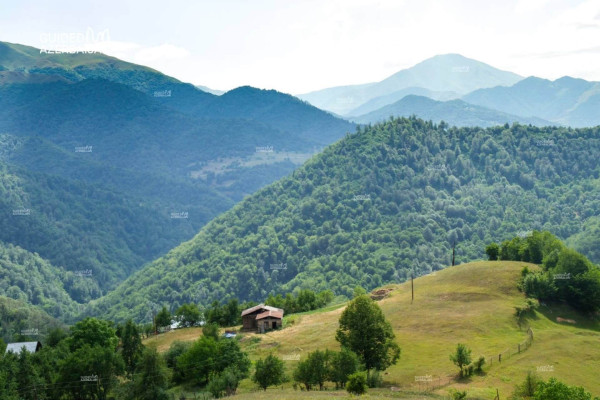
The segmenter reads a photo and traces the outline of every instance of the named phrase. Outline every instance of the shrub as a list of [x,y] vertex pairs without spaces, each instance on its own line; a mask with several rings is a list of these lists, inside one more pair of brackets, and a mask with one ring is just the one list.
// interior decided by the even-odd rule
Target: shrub
[[252,381],[256,383],[261,388],[266,391],[267,387],[277,385],[281,383],[285,380],[284,371],[284,365],[282,360],[272,355],[268,355],[264,360],[260,359],[256,362],[255,373],[252,378]]
[[169,348],[169,350],[164,354],[164,358],[166,362],[167,366],[173,370],[173,377],[172,379],[176,382],[181,382],[183,378],[183,373],[177,366],[177,359],[188,350],[192,346],[191,342],[174,341]]
[[283,328],[284,328],[295,325],[296,324],[301,320],[301,316],[299,315],[288,315],[290,316],[286,316],[283,320]]
[[537,388],[539,381],[539,377],[533,372],[529,371],[526,376],[525,381],[521,384],[516,386],[512,395],[510,399],[520,399],[524,397],[528,398],[533,397]]
[[219,373],[211,373],[207,387],[207,390],[212,394],[214,398],[220,398],[226,396],[230,396],[235,394],[240,381],[242,378],[240,372],[233,367],[229,367]]
[[552,299],[556,296],[557,290],[552,279],[550,278],[548,273],[542,273],[538,272],[536,273],[530,273],[523,278],[522,285],[523,290],[527,296],[542,300],[548,300]]
[[202,328],[202,330],[203,336],[210,337],[211,337],[216,340],[219,340],[219,325],[215,323],[206,323]]
[[488,256],[488,260],[493,261],[498,260],[499,250],[499,245],[495,243],[491,243],[486,247],[485,251]]
[[486,363],[485,358],[484,356],[480,356],[478,360],[474,362],[475,370],[476,372],[481,373],[483,369],[483,365]]
[[359,395],[366,393],[367,388],[366,377],[364,372],[358,372],[353,374],[348,377],[348,381],[346,387],[346,389],[349,393]]
[[329,367],[329,359],[332,353],[316,350],[313,352],[309,353],[308,358],[299,362],[293,373],[294,380],[305,385],[306,391],[310,391],[313,385],[319,385],[319,389],[322,390],[324,384],[328,379],[330,374]]
[[368,375],[367,378],[367,386],[370,388],[378,388],[382,386],[382,377],[379,372],[379,371],[375,370],[375,371]]
[[474,369],[475,369],[474,364],[469,364],[465,369],[465,376],[469,376],[473,375]]
[[[539,382],[535,391],[534,400],[592,400],[592,396],[582,387],[569,386],[559,381],[554,378],[550,378],[548,382]],[[597,396],[594,400],[598,400]]]
[[340,352],[334,352],[329,361],[329,365],[330,369],[329,374],[330,375],[329,379],[336,384],[336,388],[344,388],[349,376],[350,375],[358,371],[360,362],[357,355],[350,350],[343,347]]
[[458,391],[454,389],[453,388],[450,392],[451,398],[454,400],[459,400],[466,399],[467,393],[466,391]]

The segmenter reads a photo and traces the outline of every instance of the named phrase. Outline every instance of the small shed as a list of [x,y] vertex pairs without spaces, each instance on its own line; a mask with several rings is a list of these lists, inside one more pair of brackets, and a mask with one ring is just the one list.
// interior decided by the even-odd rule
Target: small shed
[[274,307],[266,306],[263,303],[247,309],[241,312],[243,326],[243,330],[249,331],[251,330],[255,330],[260,333],[264,333],[266,331],[274,329],[278,329],[282,327],[282,321],[285,310]]
[[5,353],[12,352],[18,355],[24,347],[26,351],[32,353],[36,353],[42,348],[42,344],[38,341],[34,342],[21,342],[11,343],[7,344]]

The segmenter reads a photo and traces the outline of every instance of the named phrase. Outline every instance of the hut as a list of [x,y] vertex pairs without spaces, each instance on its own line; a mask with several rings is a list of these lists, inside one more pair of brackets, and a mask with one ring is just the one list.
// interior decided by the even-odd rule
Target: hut
[[274,329],[278,329],[282,327],[282,321],[285,310],[274,307],[266,306],[263,303],[258,305],[244,310],[241,314],[243,326],[242,330],[250,331],[255,330],[260,333],[264,333],[266,331]]

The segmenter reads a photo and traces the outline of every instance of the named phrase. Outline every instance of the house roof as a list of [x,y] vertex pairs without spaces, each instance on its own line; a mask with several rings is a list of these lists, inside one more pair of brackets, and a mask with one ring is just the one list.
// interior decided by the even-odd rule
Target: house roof
[[242,311],[241,315],[242,317],[257,311],[265,310],[272,311],[280,311],[283,316],[283,310],[275,307],[267,306],[262,303],[258,305],[247,309]]
[[6,351],[4,352],[8,353],[9,352],[20,353],[22,348],[25,348],[25,350],[31,353],[35,353],[42,346],[41,343],[36,341],[37,342],[21,342],[11,343],[7,344]]
[[263,319],[263,318],[272,317],[280,319],[283,318],[283,310],[279,309],[277,310],[268,310],[256,316],[256,320]]

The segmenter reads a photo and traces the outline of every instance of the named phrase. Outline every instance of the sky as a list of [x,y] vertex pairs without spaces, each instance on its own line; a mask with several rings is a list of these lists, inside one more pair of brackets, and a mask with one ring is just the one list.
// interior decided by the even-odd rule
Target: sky
[[63,1],[0,0],[0,40],[43,48],[70,48],[93,49],[124,60],[148,66],[186,82],[224,90],[246,85],[298,94],[333,86],[379,81],[396,72],[438,54],[457,53],[521,75],[554,79],[567,75],[600,82],[600,0],[280,0],[175,0]]

